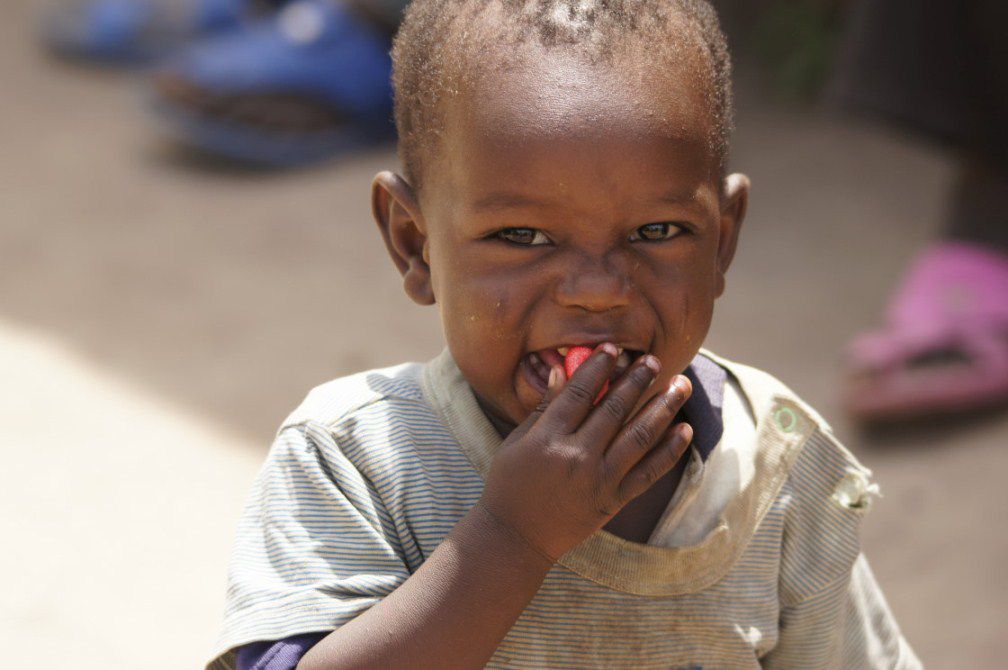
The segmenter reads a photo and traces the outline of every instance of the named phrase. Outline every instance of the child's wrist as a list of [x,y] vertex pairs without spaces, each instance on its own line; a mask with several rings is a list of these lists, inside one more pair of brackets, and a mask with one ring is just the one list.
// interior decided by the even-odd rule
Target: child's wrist
[[481,534],[486,536],[493,545],[498,548],[503,545],[509,553],[513,553],[523,564],[527,564],[531,567],[540,568],[545,574],[558,559],[550,555],[531,541],[492,511],[481,499],[472,508],[469,515]]

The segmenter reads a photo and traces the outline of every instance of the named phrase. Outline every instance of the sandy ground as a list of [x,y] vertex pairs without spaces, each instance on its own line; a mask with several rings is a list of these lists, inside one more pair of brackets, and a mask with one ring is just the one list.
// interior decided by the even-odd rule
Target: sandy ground
[[[276,425],[310,387],[333,376],[371,366],[429,358],[442,347],[436,313],[407,302],[369,219],[367,191],[373,172],[395,164],[387,147],[331,165],[284,175],[240,171],[198,159],[160,138],[141,113],[142,93],[135,78],[53,63],[37,52],[27,30],[36,2],[12,0],[0,29],[0,72],[6,85],[0,118],[0,438],[4,597],[0,599],[0,637],[9,667],[196,668],[208,653],[219,617],[228,542],[246,490]],[[908,638],[930,668],[1002,668],[1008,653],[1008,534],[1002,515],[1008,506],[1000,469],[1008,465],[1008,417],[1004,414],[877,435],[857,433],[836,408],[837,351],[850,336],[874,321],[901,266],[937,229],[951,168],[931,149],[812,112],[785,108],[743,90],[734,163],[753,177],[755,190],[750,217],[708,345],[721,354],[770,369],[818,407],[876,475],[885,495],[865,522],[865,547]]]

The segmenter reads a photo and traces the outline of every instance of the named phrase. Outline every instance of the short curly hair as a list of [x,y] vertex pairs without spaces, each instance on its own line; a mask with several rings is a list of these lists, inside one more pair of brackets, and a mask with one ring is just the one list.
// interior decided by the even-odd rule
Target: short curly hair
[[589,64],[607,63],[628,56],[659,71],[670,62],[683,63],[708,84],[706,93],[714,121],[710,147],[724,174],[732,128],[731,64],[726,41],[714,9],[706,0],[413,0],[406,12],[392,46],[395,119],[399,137],[399,152],[406,178],[418,189],[425,160],[443,129],[441,103],[455,95],[479,69],[490,52],[516,52],[519,46],[536,43],[548,50],[565,50],[584,58]]

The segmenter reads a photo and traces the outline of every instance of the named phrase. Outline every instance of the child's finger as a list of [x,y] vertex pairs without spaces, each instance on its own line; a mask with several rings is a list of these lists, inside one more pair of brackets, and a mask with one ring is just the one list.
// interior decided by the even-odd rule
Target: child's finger
[[654,398],[628,423],[624,427],[608,449],[604,457],[608,470],[618,482],[651,451],[656,442],[659,442],[692,391],[689,379],[679,374],[672,382],[667,390]]
[[577,432],[587,438],[588,443],[600,445],[600,452],[605,450],[622,428],[643,394],[650,386],[662,368],[657,358],[649,354],[637,360],[610,389],[598,405],[596,405]]
[[577,369],[542,414],[542,419],[550,429],[571,433],[575,431],[591,410],[595,400],[615,366],[618,349],[612,343],[604,343],[598,346],[590,358]]
[[618,493],[620,503],[625,504],[642,494],[675,466],[691,442],[693,435],[691,425],[684,423],[680,423],[670,430],[663,440],[642,458],[625,476],[619,484]]
[[553,365],[550,370],[550,374],[548,380],[547,389],[540,402],[527,418],[512,431],[511,435],[516,439],[527,433],[530,428],[537,422],[553,400],[561,390],[566,379],[563,367],[559,365]]

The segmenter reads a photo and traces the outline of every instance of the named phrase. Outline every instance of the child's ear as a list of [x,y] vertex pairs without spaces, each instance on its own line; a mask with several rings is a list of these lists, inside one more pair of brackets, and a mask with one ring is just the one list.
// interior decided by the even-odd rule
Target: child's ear
[[372,186],[372,207],[373,215],[381,233],[390,257],[403,276],[405,293],[415,302],[422,305],[432,305],[435,301],[428,258],[426,229],[415,193],[410,185],[401,177],[391,172],[383,171],[375,176]]
[[748,177],[742,174],[736,173],[728,176],[724,181],[721,202],[719,246],[718,244],[717,293],[718,297],[723,293],[725,286],[725,275],[733,259],[736,250],[740,229],[746,214],[750,187],[750,181]]

